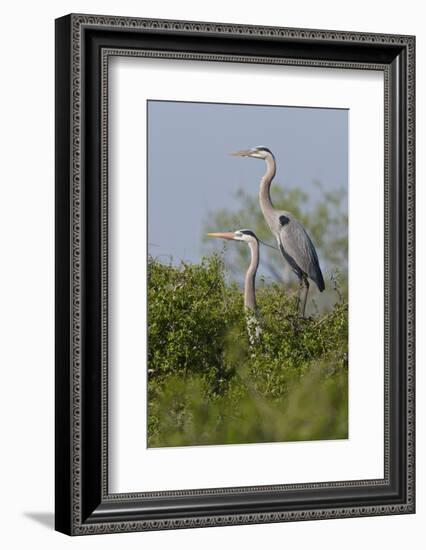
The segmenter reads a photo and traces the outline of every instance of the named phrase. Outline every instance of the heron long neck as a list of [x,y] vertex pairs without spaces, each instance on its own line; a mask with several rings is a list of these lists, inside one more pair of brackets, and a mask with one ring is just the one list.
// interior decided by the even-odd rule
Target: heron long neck
[[254,312],[256,309],[255,282],[256,275],[259,263],[259,246],[258,242],[249,242],[249,245],[251,253],[251,261],[245,277],[244,304],[247,309]]
[[261,180],[259,192],[259,199],[260,205],[262,212],[266,219],[268,219],[267,215],[274,211],[274,210],[270,195],[270,188],[273,177],[274,178],[276,171],[276,165],[275,160],[273,156],[269,156],[265,159],[266,165],[266,171],[264,175]]

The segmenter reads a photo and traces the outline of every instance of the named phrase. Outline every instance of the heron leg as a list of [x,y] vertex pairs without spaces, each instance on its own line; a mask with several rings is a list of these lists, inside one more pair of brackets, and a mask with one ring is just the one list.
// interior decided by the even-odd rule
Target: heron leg
[[302,309],[301,313],[302,318],[305,318],[305,314],[307,299],[309,288],[309,282],[306,276],[303,276],[301,280],[304,287],[304,292],[302,302]]
[[297,297],[297,303],[296,308],[298,312],[300,310],[301,298],[301,294],[303,286],[303,277],[300,277],[299,280],[298,292]]

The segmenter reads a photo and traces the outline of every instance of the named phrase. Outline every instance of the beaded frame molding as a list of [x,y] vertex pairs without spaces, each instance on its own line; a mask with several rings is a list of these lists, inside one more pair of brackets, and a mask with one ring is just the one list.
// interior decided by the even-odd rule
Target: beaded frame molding
[[[415,37],[408,36],[224,24],[72,14],[56,20],[56,318],[55,528],[65,534],[76,535],[333,518],[415,513],[414,406],[414,328],[415,74]],[[384,161],[385,255],[384,474],[383,479],[300,484],[118,494],[108,493],[108,240],[108,140],[108,61],[111,56],[126,56],[223,62],[285,65],[383,71],[384,77]]]

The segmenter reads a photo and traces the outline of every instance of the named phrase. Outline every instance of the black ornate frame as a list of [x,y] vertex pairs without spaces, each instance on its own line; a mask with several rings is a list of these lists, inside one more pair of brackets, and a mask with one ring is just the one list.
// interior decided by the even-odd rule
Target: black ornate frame
[[[415,38],[411,36],[352,33],[345,32],[83,15],[70,15],[56,20],[56,529],[72,535],[363,516],[414,513],[414,272]],[[107,463],[107,223],[107,128],[108,114],[107,91],[108,58],[113,55],[310,66],[383,71],[385,82],[385,319],[385,435],[384,478],[359,481],[122,494],[108,494]]]

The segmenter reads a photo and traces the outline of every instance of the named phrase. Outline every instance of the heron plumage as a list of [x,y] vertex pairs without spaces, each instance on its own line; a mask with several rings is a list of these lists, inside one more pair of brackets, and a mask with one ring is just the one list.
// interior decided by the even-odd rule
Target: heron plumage
[[289,212],[281,212],[278,217],[284,216],[288,221],[280,228],[277,237],[278,243],[283,254],[299,277],[305,275],[314,281],[321,292],[325,289],[325,285],[316,250],[309,235],[301,223]]

